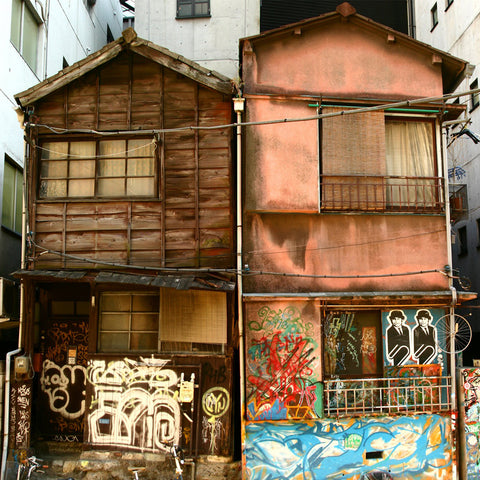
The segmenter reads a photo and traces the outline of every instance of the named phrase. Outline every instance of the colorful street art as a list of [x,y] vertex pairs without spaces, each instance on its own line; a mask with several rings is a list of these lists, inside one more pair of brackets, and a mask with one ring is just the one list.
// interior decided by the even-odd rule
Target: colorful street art
[[461,375],[463,383],[465,426],[466,465],[468,480],[476,480],[480,478],[480,368],[465,368],[461,370]]
[[250,480],[280,479],[289,480],[322,479],[358,479],[363,473],[380,472],[387,472],[394,478],[451,480],[452,476],[452,454],[450,418],[437,415],[420,415],[422,416],[357,418],[333,420],[319,420],[303,422],[251,422],[246,425],[245,452],[247,476]]
[[248,380],[248,388],[247,415],[250,420],[281,419],[293,419],[314,418],[318,416],[316,409],[320,407],[316,403],[322,401],[321,396],[317,394],[319,369],[319,347],[316,339],[317,331],[313,323],[303,318],[299,310],[292,305],[282,309],[274,310],[266,305],[257,311],[257,317],[248,323],[249,339],[247,352]]
[[385,341],[384,356],[384,364],[388,366],[438,364],[444,369],[444,356],[438,346],[438,342],[442,340],[438,336],[435,324],[437,319],[444,315],[444,311],[439,309],[427,309],[423,308],[418,310],[409,309],[405,310],[395,309],[382,314],[383,333]]
[[179,443],[183,421],[192,424],[192,403],[194,399],[195,374],[191,373],[188,380],[170,368],[165,368],[168,360],[155,359],[136,361],[127,358],[119,361],[92,360],[88,364],[88,379],[93,390],[93,395],[88,416],[88,426],[89,440],[93,445],[125,446],[129,448],[144,451],[166,451],[165,443]]

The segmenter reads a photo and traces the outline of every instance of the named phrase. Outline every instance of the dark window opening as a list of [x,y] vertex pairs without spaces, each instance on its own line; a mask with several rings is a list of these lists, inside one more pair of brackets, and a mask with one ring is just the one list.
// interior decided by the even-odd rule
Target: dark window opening
[[467,228],[468,227],[464,226],[458,229],[458,255],[461,256],[465,255],[468,253],[467,232]]
[[177,0],[177,18],[185,18],[206,17],[210,16],[210,0]]
[[437,3],[435,3],[432,8],[431,11],[431,19],[432,25],[431,30],[433,30],[438,24],[438,10]]
[[[469,111],[473,111],[476,107],[477,108],[480,102],[480,93],[478,92],[474,92],[470,94],[471,100],[471,110]],[[478,88],[478,79],[475,79],[470,85],[470,90],[477,90]]]
[[114,37],[108,24],[107,25],[107,43],[113,42],[114,41]]

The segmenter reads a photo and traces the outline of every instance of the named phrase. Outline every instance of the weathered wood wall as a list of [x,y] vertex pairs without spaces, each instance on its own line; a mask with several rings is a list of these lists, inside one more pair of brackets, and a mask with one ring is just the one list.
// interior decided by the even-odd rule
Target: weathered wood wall
[[[138,265],[159,266],[229,266],[233,263],[232,184],[231,128],[208,130],[190,130],[159,133],[156,159],[158,196],[137,201],[122,199],[81,199],[37,200],[29,210],[36,243],[46,249],[63,253]],[[132,53],[123,53],[115,59],[40,100],[35,106],[35,123],[53,128],[104,131],[132,131],[168,129],[181,127],[223,125],[231,122],[231,100],[229,96],[203,86],[152,61]],[[37,248],[34,268],[86,267],[85,263],[50,254],[38,255],[42,250]],[[30,180],[30,198],[37,198],[39,149],[32,149]],[[34,141],[40,145],[43,139],[68,141],[74,132],[54,136],[51,129],[41,126],[33,132]],[[96,138],[92,133],[77,133],[75,138]]]

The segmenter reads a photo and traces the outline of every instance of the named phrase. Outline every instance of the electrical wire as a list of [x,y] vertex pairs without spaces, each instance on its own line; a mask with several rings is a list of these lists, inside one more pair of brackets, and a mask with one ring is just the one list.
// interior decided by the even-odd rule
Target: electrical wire
[[94,259],[68,254],[45,248],[30,240],[32,245],[42,250],[39,256],[47,253],[59,256],[66,259],[70,259],[98,265],[105,265],[110,267],[149,271],[185,273],[228,273],[245,276],[253,276],[264,275],[289,277],[333,279],[360,278],[380,278],[404,276],[438,273],[448,276],[447,272],[439,269],[423,270],[408,272],[401,272],[381,274],[351,275],[331,275],[301,274],[284,272],[262,271],[252,271],[247,268],[240,271],[234,268],[208,268],[203,267],[199,268],[181,267],[155,267],[124,264],[102,260]]

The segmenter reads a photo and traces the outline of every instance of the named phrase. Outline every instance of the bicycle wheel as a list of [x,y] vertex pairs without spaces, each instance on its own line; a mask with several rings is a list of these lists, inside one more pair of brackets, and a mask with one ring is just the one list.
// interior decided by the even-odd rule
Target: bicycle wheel
[[439,318],[435,324],[437,335],[436,343],[439,349],[447,353],[452,353],[452,345],[455,353],[459,353],[465,350],[471,342],[472,336],[472,332],[471,327],[468,322],[463,316],[456,314],[453,315],[455,323],[452,330],[450,323],[451,321],[451,315],[447,314]]

